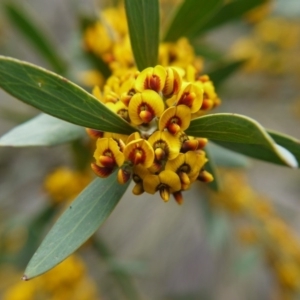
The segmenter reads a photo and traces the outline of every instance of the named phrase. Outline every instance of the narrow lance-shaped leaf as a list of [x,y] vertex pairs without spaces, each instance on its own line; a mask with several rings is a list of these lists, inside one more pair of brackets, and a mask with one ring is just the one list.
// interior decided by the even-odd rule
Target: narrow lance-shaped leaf
[[211,46],[198,41],[192,44],[193,47],[196,55],[199,56],[203,57],[206,60],[217,61],[222,61],[220,60],[224,59],[224,53],[218,49],[218,50]]
[[216,114],[200,117],[191,121],[190,127],[186,130],[186,134],[198,137],[205,137],[226,148],[246,155],[252,157],[274,163],[293,167],[297,167],[297,163],[288,151],[283,149],[278,145],[274,141],[263,127],[259,123],[252,119],[242,115],[221,113],[220,114]]
[[31,146],[52,146],[68,142],[84,137],[86,134],[84,128],[61,120],[45,114],[42,114],[37,116],[22,124],[15,127],[7,133],[0,138],[0,146],[26,147]]
[[54,225],[30,261],[25,271],[24,280],[27,280],[42,274],[54,267],[65,259],[82,245],[99,227],[103,223],[113,210],[123,195],[127,188],[128,184],[122,185],[118,185],[116,173],[105,179],[95,179],[70,205]]
[[125,134],[129,134],[135,131],[127,122],[110,110],[93,96],[78,86],[67,79],[44,69],[28,63],[11,58],[0,56],[0,87],[20,100],[39,109],[44,112],[53,116],[78,125],[103,131],[119,133]]
[[6,13],[10,20],[17,28],[31,43],[38,53],[42,55],[45,60],[53,67],[53,70],[61,74],[66,71],[66,65],[53,44],[52,43],[45,32],[42,31],[40,24],[38,22],[34,22],[34,19],[24,8],[20,9],[20,4],[13,3],[13,1],[7,1],[4,6]]
[[236,0],[227,3],[211,18],[198,30],[197,35],[203,34],[206,31],[210,30],[241,17],[252,9],[267,2],[266,0],[254,0],[248,1],[240,0]]
[[140,71],[148,67],[152,67],[156,65],[158,61],[159,30],[159,4],[158,0],[125,0],[125,6],[128,23],[131,45],[137,67]]
[[216,14],[221,7],[223,0],[209,0],[211,1],[203,0],[185,0],[182,4],[178,9],[172,21],[169,26],[164,38],[165,41],[175,41],[181,37],[185,36],[189,38],[193,38],[202,27],[212,16]]
[[267,130],[268,134],[274,139],[276,143],[283,147],[293,154],[297,160],[299,165],[300,165],[300,140],[299,140],[287,135],[273,131]]
[[242,67],[242,66],[245,62],[245,60],[240,60],[238,61],[228,62],[221,65],[213,70],[207,72],[207,74],[213,82],[215,86],[218,86],[225,80],[229,77],[235,72]]
[[217,167],[234,168],[246,168],[250,166],[250,164],[249,159],[245,156],[232,151],[219,146],[213,143],[208,143],[208,144],[205,149],[209,149],[210,154],[213,158],[214,162],[215,163]]

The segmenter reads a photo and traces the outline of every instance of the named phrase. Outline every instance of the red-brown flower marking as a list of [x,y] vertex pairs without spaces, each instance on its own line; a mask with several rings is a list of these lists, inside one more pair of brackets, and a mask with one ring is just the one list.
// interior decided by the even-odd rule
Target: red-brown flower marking
[[164,88],[167,75],[167,72],[165,68],[159,65],[153,68],[151,67],[145,69],[138,75],[136,79],[135,86],[136,91],[141,92],[145,90],[152,90],[158,93]]
[[131,99],[128,107],[129,117],[131,121],[134,125],[140,125],[144,123],[150,123],[154,117],[160,117],[163,112],[164,108],[164,104],[162,98],[155,92],[151,90],[146,90],[142,92],[135,94]]
[[162,131],[166,128],[170,133],[174,135],[180,131],[183,131],[188,128],[191,118],[191,112],[189,108],[187,106],[183,105],[178,105],[180,106],[176,106],[170,107],[164,111],[159,121],[159,130]]
[[150,144],[146,140],[142,139],[132,141],[125,146],[124,153],[125,161],[129,161],[130,162],[134,165],[140,165],[146,168],[149,168],[153,163],[154,157],[154,153],[153,149]]

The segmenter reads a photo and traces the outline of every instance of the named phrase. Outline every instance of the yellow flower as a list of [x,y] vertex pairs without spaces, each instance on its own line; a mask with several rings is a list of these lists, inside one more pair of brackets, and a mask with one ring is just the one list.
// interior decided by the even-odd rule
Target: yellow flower
[[3,300],[30,300],[34,299],[34,296],[37,290],[36,285],[33,281],[28,281],[30,282],[20,282],[10,287],[5,292],[3,298]]
[[204,148],[208,142],[209,141],[205,138],[189,138],[182,141],[181,152],[184,153],[189,152],[187,151],[192,151],[199,150]]
[[112,45],[112,41],[106,29],[100,22],[96,22],[94,25],[90,26],[85,30],[84,37],[84,41],[85,47],[87,51],[92,52],[100,56],[107,52],[111,49]]
[[188,128],[190,123],[191,117],[191,112],[189,108],[187,106],[183,105],[177,105],[179,106],[170,107],[163,112],[159,121],[159,130],[162,131],[166,128],[170,133],[174,135],[180,131],[183,131]]
[[203,83],[202,88],[203,86],[203,102],[201,108],[201,110],[209,110],[219,105],[220,105],[221,102],[215,91],[214,85],[213,84],[209,77],[206,75],[202,75],[204,76],[200,76],[198,80]]
[[128,107],[129,115],[131,122],[135,125],[140,125],[144,123],[150,123],[154,117],[160,117],[164,109],[164,105],[163,101],[159,95],[155,92],[151,90],[146,90],[142,92],[135,94],[131,99]]
[[132,191],[134,193],[132,194],[138,195],[142,194],[144,192],[143,181],[146,176],[151,174],[149,170],[146,168],[140,165],[137,165],[133,167],[132,178],[135,183],[135,185]]
[[94,157],[97,163],[92,163],[91,167],[96,174],[97,175],[104,178],[111,174],[116,166],[121,166],[124,161],[124,156],[119,147],[117,142],[112,138],[101,138],[97,140],[96,149],[94,153]]
[[59,203],[63,201],[68,201],[73,199],[88,185],[91,180],[91,175],[87,172],[81,172],[72,170],[65,167],[60,167],[55,170],[47,176],[44,183],[44,187],[47,192],[50,196],[54,204]]
[[169,170],[165,170],[156,175],[146,175],[143,181],[143,185],[144,189],[147,193],[154,194],[158,191],[160,192],[160,196],[165,202],[169,201],[170,194],[173,193],[180,191],[181,187],[180,179],[176,173]]
[[124,119],[129,122],[129,119],[128,108],[123,102],[119,101],[115,103],[108,103],[107,106],[118,115]]
[[175,159],[167,161],[166,166],[166,170],[170,170],[178,174],[181,180],[182,190],[187,190],[192,182],[196,180],[199,175],[199,173],[202,168],[207,161],[204,151],[199,153],[193,151],[189,151],[185,153],[180,153]]
[[97,70],[87,70],[89,71],[84,71],[79,74],[79,79],[82,83],[84,85],[90,87],[97,86],[101,86],[103,85],[105,80],[104,79],[103,75]]
[[162,160],[171,160],[177,157],[179,154],[181,143],[180,145],[180,140],[168,132],[166,131],[156,131],[149,137],[148,142],[150,143],[154,150],[155,154],[155,159],[159,161]]
[[185,83],[183,84],[181,89],[177,96],[170,98],[167,102],[169,106],[174,105],[185,105],[190,108],[192,114],[198,112],[202,105],[203,99],[203,90],[202,85],[199,81],[194,83]]
[[162,43],[159,48],[159,63],[163,66],[171,66],[178,67],[184,69],[189,65],[193,65],[198,73],[203,69],[203,60],[200,58],[195,56],[194,50],[187,38],[180,38],[177,42],[173,43]]
[[136,91],[141,92],[145,90],[154,90],[152,91],[158,92],[162,91],[165,85],[166,77],[167,77],[167,73],[164,67],[158,65],[153,68],[151,67],[145,69],[137,76],[135,86]]
[[154,156],[154,151],[149,142],[143,139],[138,139],[133,141],[132,141],[125,146],[124,152],[124,156],[126,161],[130,161],[133,165],[137,165],[139,164],[144,167],[148,168],[153,164]]
[[[183,131],[189,127],[192,114],[199,111],[203,105],[202,103],[205,82],[211,85],[208,77],[203,77],[195,81],[197,74],[197,69],[193,66],[187,66],[186,69],[175,67],[163,67],[159,65],[144,70],[139,73],[131,69],[125,72],[121,69],[119,73],[109,77],[102,93],[99,88],[95,88],[93,92],[96,98],[105,103],[109,109],[122,117],[136,127],[136,131],[129,136],[110,133],[104,133],[89,129],[88,133],[93,137],[100,137],[97,142],[97,148],[94,155],[95,161],[91,166],[95,173],[101,177],[106,177],[112,173],[115,168],[119,167],[117,174],[118,183],[124,184],[132,177],[135,183],[133,194],[139,195],[145,191],[153,193],[160,189],[161,197],[167,202],[171,193],[180,205],[183,201],[181,191],[188,189],[191,183],[197,179],[207,183],[214,179],[211,174],[203,169],[206,159],[203,149],[208,139],[188,137]],[[153,178],[158,185],[150,185],[149,178]],[[180,155],[182,162],[177,160]],[[192,169],[186,171],[187,166]],[[172,168],[174,161],[176,167]],[[170,178],[166,179],[168,173]]]
[[177,94],[178,93],[182,83],[182,78],[176,68],[172,67],[167,67],[166,70],[166,78],[164,86],[162,90],[164,97],[170,97]]

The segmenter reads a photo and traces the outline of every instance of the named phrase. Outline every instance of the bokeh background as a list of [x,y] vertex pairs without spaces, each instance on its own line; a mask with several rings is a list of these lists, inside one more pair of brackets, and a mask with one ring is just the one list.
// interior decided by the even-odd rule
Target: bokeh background
[[[78,299],[130,299],[123,290],[123,285],[128,286],[134,285],[139,295],[138,299],[281,299],[298,299],[297,293],[288,293],[289,287],[282,288],[276,269],[267,259],[263,244],[264,237],[255,242],[238,234],[245,222],[244,215],[235,214],[228,208],[216,205],[209,200],[210,193],[205,185],[199,184],[185,194],[185,203],[181,207],[171,200],[167,205],[156,196],[136,197],[128,190],[116,209],[97,233],[100,240],[109,250],[110,255],[104,256],[103,248],[97,256],[88,244],[80,250],[80,261],[73,264],[73,268],[66,265],[61,273],[69,271],[69,279],[74,283],[81,276],[89,279],[78,293]],[[276,0],[269,3],[269,11],[256,21],[244,18],[210,32],[205,38],[205,42],[228,58],[249,58],[255,60],[229,77],[217,90],[223,104],[216,111],[244,114],[255,119],[265,127],[288,134],[300,139],[300,2],[296,0]],[[45,188],[45,179],[49,173],[61,166],[72,166],[72,157],[69,144],[54,147],[22,148],[0,147],[0,227],[2,248],[11,249],[12,254],[16,253],[28,236],[28,222],[49,205],[49,196]],[[255,160],[249,159],[246,170],[221,170],[224,176],[234,176],[244,182],[244,178],[259,200],[268,202],[287,226],[294,239],[298,241],[300,229],[299,216],[300,175],[298,171]],[[78,12],[96,16],[95,6],[100,6],[96,1],[25,0],[19,4],[27,9],[50,37],[67,61],[76,59],[76,47],[80,47],[78,18]],[[50,68],[6,17],[0,5],[0,53]],[[0,135],[40,112],[0,91]],[[22,269],[12,265],[3,256],[0,267],[0,286],[3,297],[20,281]],[[45,299],[35,295],[24,298],[29,285],[46,285],[37,279],[23,285],[10,299]],[[298,289],[300,285],[300,270],[283,273]],[[275,45],[262,38],[274,35],[273,31],[282,33],[281,44]],[[234,197],[240,183],[228,180],[232,190],[228,197]],[[75,299],[66,292],[65,297],[52,295],[52,299]],[[70,76],[76,79],[81,67],[70,71]],[[283,37],[287,38],[293,31],[293,35],[290,47]],[[125,273],[127,278],[121,284],[118,275]],[[208,58],[205,65],[209,67],[212,62]],[[58,283],[52,285],[57,289],[61,288]],[[110,1],[102,1],[101,5],[105,5]],[[69,282],[63,277],[60,282]],[[276,243],[270,247],[280,247]],[[249,229],[248,219],[245,226]],[[270,19],[271,24],[264,25]]]

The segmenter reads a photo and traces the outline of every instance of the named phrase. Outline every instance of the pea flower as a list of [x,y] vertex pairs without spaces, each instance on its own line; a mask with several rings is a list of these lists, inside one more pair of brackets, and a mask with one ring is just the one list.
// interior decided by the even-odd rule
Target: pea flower
[[190,137],[184,132],[189,126],[193,116],[201,111],[205,98],[215,96],[204,84],[211,84],[207,77],[198,79],[196,69],[192,67],[185,69],[171,66],[165,67],[158,65],[139,72],[131,70],[119,75],[113,74],[102,89],[96,87],[93,91],[97,99],[136,128],[136,132],[128,136],[111,133],[98,132],[92,129],[87,130],[92,137],[97,138],[96,149],[94,154],[95,162],[91,164],[94,171],[99,177],[108,177],[116,168],[118,181],[121,185],[131,179],[135,184],[132,191],[136,196],[145,192],[152,194],[158,192],[165,202],[169,201],[171,194],[180,205],[183,201],[182,191],[188,190],[194,181],[209,182],[213,180],[212,175],[204,169],[207,159],[204,151],[207,139],[199,137]]

